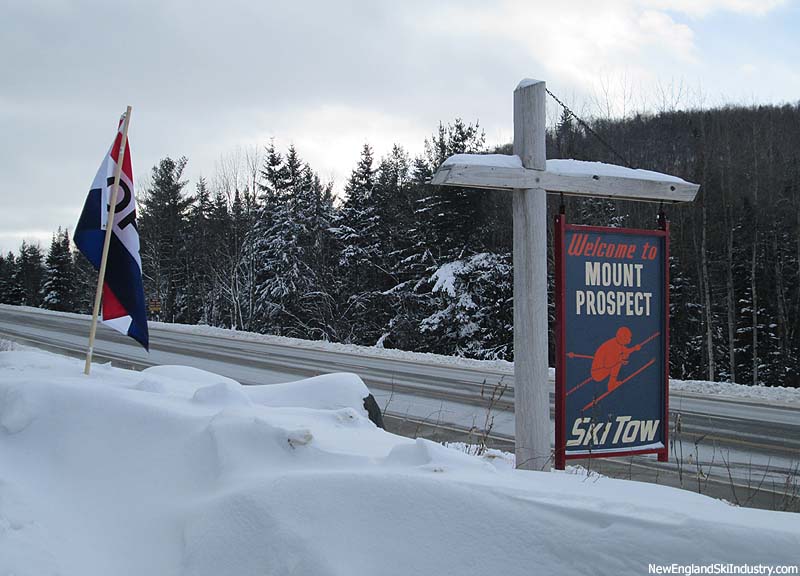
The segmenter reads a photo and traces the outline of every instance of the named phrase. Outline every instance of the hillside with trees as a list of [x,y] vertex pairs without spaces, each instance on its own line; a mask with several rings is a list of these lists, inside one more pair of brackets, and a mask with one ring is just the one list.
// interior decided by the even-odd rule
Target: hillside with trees
[[[182,177],[187,159],[164,158],[153,168],[147,185],[139,191],[139,218],[146,297],[161,303],[152,320],[210,325],[296,337],[491,359],[513,360],[513,315],[510,193],[435,188],[426,183],[440,162],[453,153],[510,152],[510,146],[488,150],[481,127],[458,120],[438,127],[416,158],[397,145],[380,160],[366,143],[339,199],[294,147],[282,151],[269,142],[261,152],[228,159],[210,181],[202,179],[192,186]],[[671,374],[672,378],[735,381],[742,384],[800,386],[800,104],[668,112],[589,122],[599,139],[565,113],[547,137],[548,157],[620,163],[620,155],[632,167],[669,173],[702,184],[697,201],[689,206],[664,207],[671,224]],[[59,230],[47,254],[25,242],[17,253],[0,257],[0,298],[2,302],[85,312],[91,307],[93,272],[83,257],[70,253],[68,232]],[[565,199],[570,222],[652,228],[659,206],[621,201]],[[558,209],[559,197],[550,197],[551,217]]]

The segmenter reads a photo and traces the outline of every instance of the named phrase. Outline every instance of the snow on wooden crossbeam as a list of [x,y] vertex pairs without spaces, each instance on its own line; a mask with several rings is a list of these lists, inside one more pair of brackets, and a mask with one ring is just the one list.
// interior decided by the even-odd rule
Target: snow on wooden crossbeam
[[431,183],[435,185],[459,186],[492,189],[519,189],[542,188],[548,191],[574,195],[645,201],[682,202],[693,201],[700,186],[676,177],[652,171],[632,169],[604,163],[561,159],[547,160],[545,171],[524,168],[519,157],[515,155],[500,155],[459,154],[448,158],[433,176]]

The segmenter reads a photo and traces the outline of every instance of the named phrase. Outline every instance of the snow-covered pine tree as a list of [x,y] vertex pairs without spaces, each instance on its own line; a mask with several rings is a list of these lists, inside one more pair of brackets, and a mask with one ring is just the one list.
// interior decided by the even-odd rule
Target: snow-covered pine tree
[[50,248],[46,260],[46,268],[42,290],[42,306],[47,309],[61,311],[74,311],[75,274],[68,231],[59,228],[57,233],[53,236]]
[[238,317],[235,311],[235,302],[233,297],[232,280],[235,276],[238,248],[234,246],[230,238],[233,229],[232,218],[225,193],[218,188],[214,195],[208,219],[209,233],[209,241],[211,248],[208,261],[211,283],[209,324],[229,328],[237,324],[234,319]]
[[201,176],[196,185],[195,194],[191,201],[187,216],[185,261],[187,282],[183,290],[183,306],[185,310],[185,321],[192,324],[199,323],[208,324],[211,313],[211,283],[210,260],[213,250],[211,243],[209,221],[211,210],[211,196],[205,179]]
[[[444,261],[452,261],[483,250],[486,239],[485,230],[482,225],[485,213],[484,206],[487,201],[485,195],[466,188],[448,187],[436,187],[431,189],[421,215],[425,216],[425,226],[432,235],[430,246],[435,249],[437,260]],[[426,154],[430,170],[434,171],[448,157],[455,154],[486,152],[485,135],[478,124],[465,124],[459,117],[451,124],[439,126],[438,132],[425,142]]]
[[157,298],[160,302],[161,311],[156,318],[171,322],[180,322],[186,319],[187,310],[184,295],[186,289],[187,273],[186,253],[187,211],[192,199],[184,196],[182,191],[188,182],[181,179],[187,162],[185,157],[175,160],[167,156],[152,168],[151,183],[142,197],[138,220],[145,291],[146,298]]
[[555,146],[558,154],[557,158],[574,158],[578,147],[577,142],[583,138],[583,131],[577,127],[572,115],[564,108],[555,129],[554,135]]
[[281,154],[277,149],[273,140],[266,146],[263,166],[260,172],[259,193],[259,203],[252,226],[248,232],[250,239],[249,244],[252,248],[256,265],[254,280],[255,284],[255,304],[253,322],[253,328],[259,332],[270,333],[274,330],[273,321],[275,317],[276,307],[264,292],[263,287],[271,278],[271,264],[266,260],[270,255],[270,239],[276,220],[276,214],[281,206],[287,201],[290,187],[288,169]]
[[671,345],[670,362],[670,375],[675,378],[686,379],[702,378],[702,335],[703,311],[700,303],[700,291],[690,272],[686,270],[681,261],[677,252],[670,254],[670,341]]
[[41,289],[45,271],[42,252],[39,246],[22,241],[12,280],[11,297],[11,303],[39,307],[41,303]]
[[[510,260],[503,220],[504,203],[510,199],[502,194],[479,194],[472,190],[453,188],[433,189],[421,181],[451,154],[485,152],[484,135],[477,125],[467,125],[457,119],[451,126],[440,125],[438,133],[426,142],[426,167],[417,162],[413,173],[418,176],[416,222],[410,227],[416,231],[415,245],[401,262],[401,283],[389,293],[396,298],[397,313],[392,318],[390,343],[402,346],[413,343],[414,348],[433,352],[465,354],[475,357],[510,357],[512,339],[508,319],[512,313]],[[445,276],[452,279],[446,283],[441,281]]]
[[9,251],[7,255],[4,257],[0,254],[0,303],[12,303],[12,295],[13,279],[16,267],[16,259],[13,253]]
[[313,172],[308,164],[304,168],[304,186],[311,204],[309,208],[312,245],[309,255],[309,265],[313,272],[315,285],[313,292],[306,297],[307,307],[310,313],[307,322],[312,331],[317,331],[321,339],[339,341],[339,311],[336,300],[339,293],[338,255],[332,226],[335,216],[332,183],[323,184],[317,174]]
[[[427,184],[432,174],[428,161],[423,156],[417,156],[411,164],[406,160],[387,163],[382,162],[378,172],[387,176],[381,176],[382,194],[396,195],[396,218],[387,265],[390,283],[382,293],[383,308],[387,310],[388,320],[379,341],[380,346],[412,350],[425,350],[424,344],[420,338],[419,322],[424,316],[421,311],[425,309],[430,299],[430,293],[416,291],[421,278],[426,278],[426,272],[434,263],[428,243],[430,234],[422,224],[425,220],[423,213],[430,204],[431,187]],[[399,190],[393,190],[384,183],[403,182]],[[397,177],[386,177],[397,171]],[[401,148],[397,147],[398,151],[405,155]],[[400,170],[392,169],[392,163]]]
[[21,279],[21,275],[19,271],[20,267],[20,257],[9,252],[7,259],[8,273],[8,278],[5,292],[6,294],[6,303],[14,305],[23,305],[25,294]]
[[439,296],[444,307],[437,310],[421,322],[421,331],[433,337],[439,353],[483,359],[510,359],[513,351],[513,278],[512,259],[510,254],[480,253],[465,259],[449,262],[441,266],[430,278],[435,283],[431,291]]
[[375,198],[376,175],[372,149],[368,144],[364,144],[358,164],[351,174],[345,187],[345,201],[336,215],[333,228],[338,250],[338,299],[341,310],[338,326],[338,331],[343,341],[361,344],[374,344],[381,335],[384,327],[382,318],[375,313],[380,304],[382,283],[380,278],[386,273],[381,270],[385,254],[382,250],[381,234],[387,232],[380,229]]
[[[330,314],[325,311],[331,309],[329,287],[325,285],[324,265],[328,260],[330,225],[332,218],[332,198],[330,187],[324,187],[308,165],[304,164],[292,145],[279,169],[271,160],[269,150],[266,161],[282,179],[261,183],[270,187],[270,195],[275,202],[269,216],[262,210],[255,246],[256,312],[259,322],[257,330],[304,338],[320,339],[330,337]],[[265,222],[270,224],[266,230]]]

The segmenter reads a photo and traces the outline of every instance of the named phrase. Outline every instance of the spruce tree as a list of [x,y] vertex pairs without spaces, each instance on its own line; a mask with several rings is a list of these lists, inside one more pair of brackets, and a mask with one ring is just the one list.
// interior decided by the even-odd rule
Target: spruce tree
[[345,201],[336,216],[334,228],[338,252],[338,299],[342,306],[342,312],[339,330],[344,341],[362,344],[374,343],[380,335],[383,327],[380,317],[376,316],[377,298],[381,288],[380,278],[383,256],[376,203],[374,196],[376,176],[372,148],[366,143],[362,149],[361,156],[345,187]]
[[176,160],[166,157],[153,167],[150,187],[146,190],[141,203],[142,207],[138,221],[141,244],[141,254],[145,284],[145,294],[147,298],[157,298],[160,302],[161,312],[157,318],[172,322],[185,321],[188,314],[188,302],[185,298],[188,268],[186,258],[187,213],[191,200],[182,194],[187,182],[181,179],[187,162],[186,157]]
[[75,277],[73,299],[75,312],[85,314],[92,314],[95,295],[96,294],[97,280],[98,273],[92,264],[78,249],[72,252],[73,269]]
[[61,231],[60,227],[58,231],[53,237],[49,252],[47,256],[45,278],[42,290],[42,306],[47,309],[59,311],[74,311],[75,305],[74,299],[75,289],[75,272],[72,259],[68,230]]
[[232,221],[226,196],[221,190],[217,190],[214,196],[209,217],[209,228],[210,242],[213,248],[209,261],[210,273],[213,279],[212,284],[210,323],[215,326],[232,327],[236,317],[231,288],[231,279],[235,272],[235,258],[229,238],[232,227]]
[[209,323],[211,304],[211,270],[210,259],[213,252],[211,241],[209,221],[211,210],[211,198],[205,179],[201,177],[196,186],[196,191],[187,215],[187,224],[186,241],[188,247],[186,251],[187,283],[184,289],[184,303],[186,308],[185,321],[191,324],[201,322],[205,324]]
[[[454,260],[485,249],[486,232],[484,204],[486,195],[477,193],[471,189],[452,187],[437,187],[431,191],[422,213],[425,218],[425,224],[432,234],[430,245],[435,248],[437,258],[444,262]],[[425,144],[427,158],[431,172],[435,171],[448,156],[464,153],[485,153],[485,136],[478,124],[465,124],[460,118],[446,126],[440,124],[438,132]]]
[[13,276],[15,265],[15,259],[13,253],[9,252],[6,257],[0,256],[0,303],[10,303],[10,297],[11,281]]
[[[331,318],[333,313],[330,286],[326,285],[326,267],[329,259],[332,198],[330,187],[323,186],[310,167],[302,162],[294,147],[290,147],[280,168],[283,178],[278,189],[272,189],[275,205],[266,222],[270,223],[268,230],[261,227],[254,247],[257,266],[255,293],[260,330],[291,336],[319,339],[329,339],[333,330]],[[267,181],[263,185],[270,186],[276,183]]]
[[16,263],[15,270],[12,281],[11,303],[37,307],[41,305],[41,290],[45,271],[40,247],[23,241],[20,250]]

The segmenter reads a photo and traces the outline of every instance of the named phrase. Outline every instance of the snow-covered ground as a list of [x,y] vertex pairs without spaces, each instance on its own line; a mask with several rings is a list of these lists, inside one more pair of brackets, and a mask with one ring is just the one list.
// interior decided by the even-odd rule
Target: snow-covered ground
[[670,391],[697,394],[705,396],[737,399],[760,400],[768,402],[787,404],[800,404],[800,388],[755,386],[746,385],[727,382],[714,382],[694,380],[679,380],[671,379],[670,384]]
[[85,378],[81,361],[25,349],[0,352],[0,575],[212,575],[299,574],[303,575],[418,574],[647,574],[649,564],[695,563],[784,564],[795,562],[800,542],[800,523],[793,514],[734,508],[718,500],[661,486],[577,474],[518,472],[496,455],[480,458],[427,441],[406,439],[379,430],[367,419],[360,401],[367,390],[356,376],[334,375],[276,387],[242,386],[227,378],[185,367],[156,367],[138,373],[99,365]]

